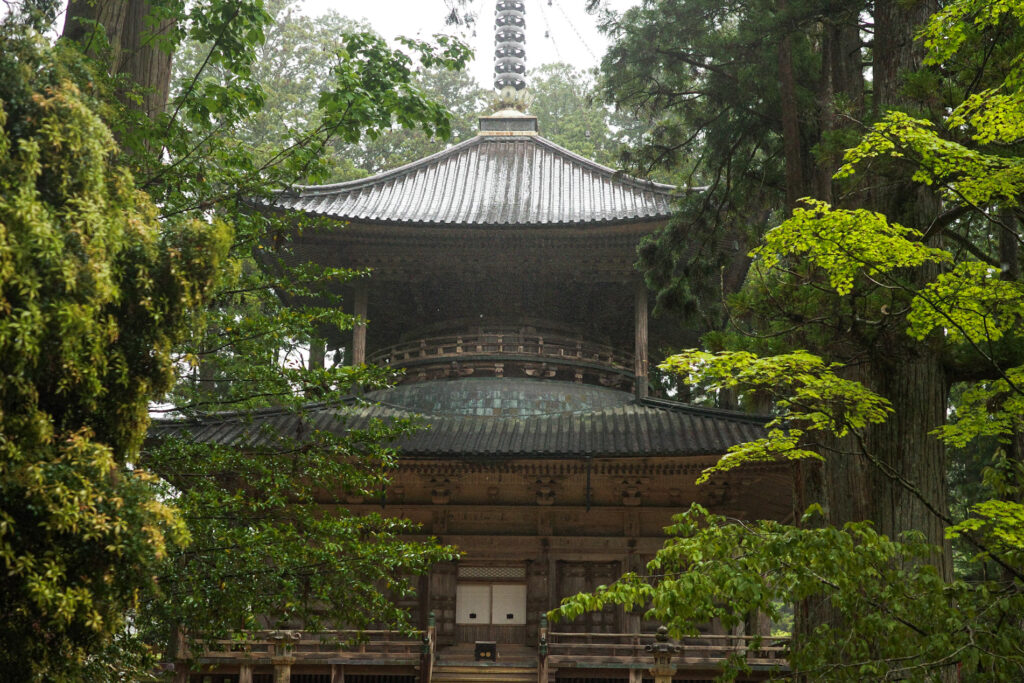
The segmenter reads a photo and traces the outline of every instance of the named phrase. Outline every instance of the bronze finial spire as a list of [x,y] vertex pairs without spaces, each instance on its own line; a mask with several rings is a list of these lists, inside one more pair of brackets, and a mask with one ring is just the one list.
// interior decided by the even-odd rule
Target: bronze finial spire
[[525,48],[525,6],[523,0],[498,0],[496,4],[495,35],[496,44],[495,55],[495,88],[502,92],[507,86],[519,91],[526,87],[525,75],[526,71]]

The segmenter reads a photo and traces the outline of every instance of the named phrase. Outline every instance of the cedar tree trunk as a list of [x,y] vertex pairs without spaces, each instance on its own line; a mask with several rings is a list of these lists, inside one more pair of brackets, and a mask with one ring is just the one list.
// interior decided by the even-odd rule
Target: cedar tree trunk
[[172,53],[160,48],[160,38],[167,35],[174,27],[175,19],[153,17],[153,4],[147,0],[71,0],[67,9],[62,38],[79,42],[87,54],[101,62],[111,75],[120,74],[127,76],[128,88],[139,94],[141,100],[129,96],[127,91],[119,94],[126,105],[141,111],[151,118],[155,118],[166,108],[170,85]]

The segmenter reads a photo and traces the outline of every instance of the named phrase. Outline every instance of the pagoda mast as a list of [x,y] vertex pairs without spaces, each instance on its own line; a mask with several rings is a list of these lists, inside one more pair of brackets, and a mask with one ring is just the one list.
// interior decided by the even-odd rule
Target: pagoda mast
[[[525,110],[530,98],[525,92],[526,88],[525,24],[525,3],[521,0],[497,0],[495,14],[495,41],[494,84],[499,93],[498,109],[515,108]],[[631,284],[634,288],[634,362],[635,392],[637,399],[647,398],[648,392],[648,289],[641,279]]]
[[495,57],[494,68],[495,72],[494,83],[496,89],[500,92],[509,87],[515,90],[522,90],[526,87],[525,28],[525,6],[523,0],[497,0],[495,15]]

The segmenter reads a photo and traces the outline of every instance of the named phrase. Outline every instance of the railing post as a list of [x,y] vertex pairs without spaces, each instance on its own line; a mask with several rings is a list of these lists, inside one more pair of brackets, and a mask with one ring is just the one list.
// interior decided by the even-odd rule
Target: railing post
[[420,662],[420,675],[419,679],[420,683],[430,683],[432,676],[432,671],[435,654],[435,645],[436,623],[435,615],[432,610],[428,616],[427,628],[424,634]]
[[188,647],[188,642],[183,628],[179,626],[175,629],[174,636],[174,653],[175,657],[173,683],[187,683],[189,677],[190,665],[189,660],[191,656]]
[[289,683],[291,678],[291,668],[295,661],[294,656],[277,656],[272,658],[273,670],[273,679],[274,683]]
[[538,656],[538,683],[547,683],[548,677],[547,667],[548,645],[548,623],[546,613],[542,612],[540,616],[539,629]]
[[676,671],[676,667],[672,662],[672,657],[680,651],[680,647],[670,642],[668,638],[668,630],[664,625],[658,628],[655,642],[648,645],[644,648],[653,655],[654,664],[649,670],[656,683],[672,683],[672,676]]

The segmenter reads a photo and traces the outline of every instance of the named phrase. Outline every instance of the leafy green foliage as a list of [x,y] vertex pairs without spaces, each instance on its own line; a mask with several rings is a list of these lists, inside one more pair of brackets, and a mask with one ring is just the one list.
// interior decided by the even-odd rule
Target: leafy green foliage
[[375,515],[353,516],[338,504],[345,492],[373,495],[383,487],[395,454],[383,445],[409,426],[380,424],[345,434],[270,435],[271,451],[165,442],[138,457],[152,401],[167,393],[178,416],[223,408],[299,411],[311,396],[334,402],[357,386],[380,387],[387,378],[380,370],[306,361],[324,336],[352,325],[335,295],[341,282],[366,273],[295,265],[289,236],[306,227],[292,217],[256,214],[252,201],[272,198],[274,190],[336,171],[321,152],[338,140],[352,143],[402,125],[446,136],[449,114],[413,83],[415,59],[426,69],[459,68],[469,55],[465,47],[445,37],[403,43],[412,56],[367,33],[332,34],[331,51],[320,67],[322,90],[310,100],[315,115],[287,120],[261,145],[236,135],[268,101],[253,63],[274,19],[260,0],[191,4],[161,0],[146,4],[164,29],[149,37],[171,53],[188,37],[205,48],[163,112],[143,112],[141,105],[162,83],[131,81],[109,60],[108,27],[93,21],[77,45],[63,42],[50,50],[25,37],[23,12],[4,21],[1,97],[5,119],[0,155],[3,297],[0,343],[5,345],[1,546],[6,572],[3,586],[4,678],[104,680],[146,675],[171,635],[184,623],[196,639],[216,637],[267,619],[310,626],[409,626],[391,599],[409,592],[408,576],[453,553],[432,542],[406,542],[410,525]]
[[565,64],[546,64],[531,72],[528,90],[533,98],[528,110],[538,117],[538,123],[542,136],[586,158],[611,167],[617,166],[622,149],[622,120],[600,103],[596,84],[591,76],[580,72]]
[[393,128],[370,140],[366,140],[356,145],[337,147],[338,153],[354,159],[360,167],[368,172],[377,172],[397,167],[443,150],[446,146],[469,139],[476,135],[479,116],[485,113],[486,93],[467,72],[433,68],[417,70],[413,78],[414,82],[428,97],[444,106],[450,115],[450,138],[432,137],[421,129]]
[[1024,10],[1019,3],[1012,0],[961,0],[949,4],[931,16],[921,33],[928,52],[927,61],[933,64],[940,64],[948,61],[955,57],[959,51],[970,45],[969,39],[979,31],[997,27],[1010,16],[1016,18],[1018,23],[1024,21]]
[[[785,99],[780,80],[779,40],[789,37],[792,57],[794,122],[798,129],[798,165],[804,184],[790,189],[797,198],[811,193],[815,158],[828,157],[857,138],[836,124],[858,114],[863,99],[859,66],[833,85],[827,53],[840,31],[854,32],[862,3],[787,2],[785,8],[773,2],[720,3],[713,0],[665,0],[644,2],[605,22],[613,43],[602,63],[602,89],[607,99],[636,122],[626,157],[628,170],[642,177],[656,170],[667,180],[686,188],[703,188],[682,196],[671,224],[643,241],[638,261],[657,297],[656,313],[681,311],[705,332],[721,326],[723,295],[737,291],[746,267],[746,254],[780,215],[787,193],[782,110]],[[841,48],[851,55],[859,48],[855,43]],[[821,87],[834,87],[834,97],[820,92]]]
[[[258,86],[263,99],[262,106],[241,118],[232,126],[231,136],[247,146],[260,164],[270,161],[280,150],[281,141],[292,139],[302,131],[314,129],[320,117],[316,104],[319,93],[329,85],[334,52],[340,35],[369,29],[334,12],[329,12],[315,19],[296,12],[295,3],[282,0],[265,3],[265,9],[274,21],[264,27],[265,41],[254,47],[255,55],[251,65],[251,81]],[[172,79],[174,98],[184,98],[191,89],[209,83],[224,89],[236,81],[229,68],[207,64],[207,57],[215,47],[213,41],[202,43],[187,38],[175,54]],[[324,176],[332,180],[347,180],[359,175],[353,164],[343,157],[336,155],[321,162]]]
[[741,393],[753,393],[773,399],[775,414],[766,424],[768,435],[761,439],[732,446],[716,465],[704,471],[697,483],[705,483],[715,473],[727,471],[748,463],[780,460],[821,459],[821,455],[809,447],[808,439],[815,433],[828,433],[843,436],[870,423],[883,423],[891,410],[888,401],[868,390],[859,383],[838,377],[839,364],[827,364],[820,358],[804,351],[762,358],[748,352],[726,352],[715,354],[692,350],[667,358],[660,368],[681,375],[685,384],[703,387],[710,391],[737,390]]
[[[383,39],[373,34],[357,33],[347,36],[337,55],[339,59],[333,68],[332,89],[320,95],[319,106],[328,122],[344,121],[349,124],[343,127],[334,124],[337,132],[346,142],[355,143],[364,135],[374,139],[395,123],[405,128],[422,127],[428,136],[447,138],[450,134],[450,125],[446,110],[441,105],[428,99],[413,83],[412,59],[403,52],[392,51]],[[468,55],[464,46],[443,36],[435,36],[437,47],[420,40],[402,39],[405,46],[419,52],[421,66],[428,68],[465,63]],[[370,91],[375,96],[366,97]]]
[[958,402],[957,420],[941,427],[937,434],[947,443],[961,447],[978,438],[993,437],[1003,442],[1009,442],[1012,436],[1024,426],[1024,394],[1021,389],[1024,381],[1024,368],[1017,367],[1005,370],[1003,378],[973,384],[966,389]]
[[[338,294],[344,283],[367,272],[304,264],[291,250],[291,237],[322,223],[252,210],[252,200],[273,201],[273,187],[325,177],[342,166],[325,160],[324,150],[378,138],[397,127],[418,128],[428,136],[446,137],[450,131],[448,110],[429,99],[415,81],[414,58],[364,31],[332,36],[332,48],[313,69],[322,91],[290,105],[272,130],[284,137],[251,144],[256,125],[247,109],[213,111],[184,84],[175,97],[183,118],[156,122],[168,128],[170,163],[156,167],[149,189],[164,200],[164,215],[193,214],[210,209],[235,227],[235,237],[204,320],[174,352],[182,376],[164,408],[180,418],[231,409],[240,421],[270,414],[301,424],[310,399],[337,406],[356,388],[383,387],[389,376],[379,369],[345,364],[341,348],[330,359],[312,358],[328,337],[336,342],[354,321]],[[409,629],[408,615],[393,603],[413,590],[408,577],[454,554],[431,540],[406,541],[414,526],[375,514],[355,515],[343,507],[346,496],[376,496],[384,488],[396,454],[384,445],[409,427],[380,424],[365,431],[280,433],[265,428],[266,447],[226,446],[162,439],[146,451],[146,464],[166,479],[165,495],[173,499],[192,536],[192,545],[174,553],[160,571],[162,590],[140,606],[141,638],[158,643],[184,623],[192,643],[267,624],[311,628],[380,626]],[[468,52],[442,35],[433,42],[403,41],[425,70],[461,67]],[[267,71],[252,70],[252,87],[262,92]],[[303,41],[322,38],[315,27],[306,26]],[[210,80],[232,78],[224,69],[210,73]],[[251,127],[232,133],[235,118]]]
[[[859,681],[868,680],[935,680],[945,666],[957,661],[966,680],[1013,681],[1020,662],[1012,629],[992,629],[988,626],[1013,617],[1024,607],[1022,595],[959,582],[947,583],[925,561],[932,549],[914,533],[896,541],[876,532],[869,523],[851,523],[842,527],[801,528],[770,521],[748,523],[713,515],[695,504],[666,529],[671,536],[642,574],[629,574],[591,594],[569,598],[548,616],[569,619],[614,603],[666,624],[675,638],[698,634],[700,626],[717,619],[728,629],[743,625],[749,615],[758,613],[773,619],[780,618],[780,606],[790,601],[819,601],[828,604],[840,617],[835,624],[820,624],[788,652],[790,665],[813,680]],[[729,681],[750,670],[743,656],[727,660],[721,678]],[[781,642],[767,636],[751,644],[752,649]],[[806,517],[813,518],[821,511],[812,507]]]
[[[942,680],[956,673],[961,680],[1017,680],[1022,664],[1016,629],[1024,614],[1024,438],[1021,255],[1022,138],[1024,123],[1020,2],[947,2],[921,32],[931,68],[897,83],[879,57],[911,6],[897,3],[876,20],[872,56],[879,108],[898,106],[864,125],[865,134],[835,163],[836,175],[760,241],[740,296],[731,299],[735,333],[718,333],[706,341],[724,348],[759,349],[770,356],[735,350],[719,354],[689,351],[665,364],[697,388],[772,399],[775,411],[764,439],[732,449],[712,471],[764,460],[823,457],[823,465],[803,464],[805,486],[819,477],[835,487],[796,525],[731,521],[692,507],[670,530],[675,534],[643,575],[628,575],[612,586],[568,600],[560,611],[565,617],[612,602],[646,610],[648,617],[663,620],[681,637],[714,618],[736,626],[758,613],[774,617],[787,599],[799,603],[790,659],[799,676],[828,680]],[[623,85],[614,94],[648,104],[669,120],[717,100],[673,101],[671,94],[712,83],[746,60],[694,49],[703,39],[689,36],[681,49],[670,49],[679,36],[657,37],[655,17],[672,16],[684,3],[647,3],[623,19],[622,56],[647,54],[641,36],[666,57],[608,69]],[[705,195],[683,200],[686,220],[641,250],[641,262],[664,298],[679,281],[701,277],[692,240],[708,241],[708,211],[750,205],[737,184],[724,193],[713,183]],[[957,492],[970,492],[949,517],[934,473],[946,444],[974,462],[958,462]],[[724,17],[708,31],[709,40],[726,40],[769,18],[751,4],[721,8]],[[829,10],[830,3],[794,3],[792,49],[818,34],[797,19]],[[715,158],[714,126],[696,119],[677,135]],[[866,502],[877,526],[836,514],[846,495]],[[668,59],[698,58],[690,81],[657,71]],[[958,578],[941,574],[943,530],[956,543]],[[638,86],[637,69],[677,85],[657,92]],[[777,150],[779,141],[747,127],[760,150]],[[795,59],[797,93],[804,73],[828,70]],[[959,380],[952,406],[940,405],[948,380]],[[730,661],[722,677],[734,679],[745,663]],[[768,100],[754,89],[744,101],[753,108]],[[910,518],[931,536],[908,530]],[[829,160],[823,134],[818,160]],[[845,490],[850,481],[873,488]],[[921,386],[899,383],[919,376]],[[873,474],[857,480],[860,466]]]
[[0,352],[2,371],[0,398],[0,556],[4,569],[0,586],[3,642],[0,669],[9,680],[78,679],[90,653],[119,631],[141,592],[153,590],[155,569],[189,538],[181,516],[160,496],[155,477],[136,466],[137,456],[148,422],[147,401],[169,390],[174,378],[171,349],[185,333],[195,310],[207,300],[231,235],[224,223],[157,222],[154,204],[134,187],[131,175],[113,162],[115,147],[112,135],[94,111],[95,103],[76,86],[63,62],[33,34],[5,22],[2,28],[3,54],[0,65],[0,251]]
[[981,540],[983,550],[975,559],[985,559],[991,555],[1013,561],[1018,567],[1024,558],[1024,506],[1014,501],[990,499],[979,503],[971,508],[972,516],[950,527],[946,532],[952,539],[968,534],[976,534]]
[[952,271],[941,274],[918,293],[907,317],[909,335],[922,340],[935,329],[942,328],[950,341],[958,343],[981,343],[998,341],[1009,335],[1018,336],[1021,332],[1021,317],[1024,312],[1024,283],[1003,280],[1000,272],[986,263],[972,261],[958,263]]
[[[144,624],[162,625],[187,624],[194,639],[224,637],[244,629],[261,627],[366,628],[385,623],[390,628],[410,629],[408,615],[393,602],[412,593],[411,575],[423,573],[435,562],[454,559],[453,549],[402,538],[416,532],[414,524],[374,513],[353,516],[342,507],[346,497],[378,497],[386,486],[388,472],[395,467],[395,451],[382,445],[408,430],[408,425],[380,423],[363,430],[347,430],[342,437],[320,429],[300,436],[263,430],[266,443],[258,448],[231,448],[170,439],[154,447],[146,460],[167,479],[169,490],[189,526],[194,542],[164,567],[161,577],[164,594],[141,607]],[[344,410],[338,410],[336,429],[344,431]],[[157,629],[152,638],[167,637]]]
[[[943,187],[945,199],[980,206],[992,202],[1017,202],[1015,191],[1024,183],[1024,163],[1019,158],[987,153],[941,136],[931,122],[914,118],[902,112],[889,112],[856,146],[846,152],[844,165],[836,173],[837,178],[852,177],[856,166],[874,158],[909,159],[914,163],[913,181]],[[1019,107],[1015,117],[1005,105],[1013,103],[1001,101],[997,111],[989,111],[989,115],[975,114],[969,116],[970,122],[986,125],[984,134],[974,133],[974,139],[982,144],[1008,138],[1020,124]],[[946,123],[953,129],[968,123],[964,113],[959,109]],[[971,107],[983,107],[979,102]]]
[[918,239],[920,232],[888,221],[882,214],[862,209],[850,210],[834,209],[826,203],[804,198],[803,206],[795,208],[790,218],[764,236],[762,244],[753,251],[751,256],[760,258],[759,268],[774,269],[791,260],[812,265],[824,271],[831,287],[841,296],[851,293],[856,276],[865,275],[870,278],[899,269],[917,266],[927,262],[949,262],[952,257],[942,250],[925,246]]

